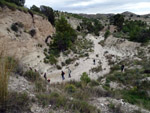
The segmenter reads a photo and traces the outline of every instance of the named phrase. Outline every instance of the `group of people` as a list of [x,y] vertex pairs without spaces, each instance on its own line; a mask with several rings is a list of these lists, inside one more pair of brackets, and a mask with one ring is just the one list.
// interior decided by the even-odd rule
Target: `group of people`
[[[62,80],[65,80],[65,72],[62,70],[61,72]],[[71,71],[69,67],[68,70],[68,77],[71,78]],[[44,75],[45,80],[49,82],[50,84],[50,79],[47,79],[47,76],[45,72]]]
[[[62,69],[61,74],[62,80],[65,80],[65,73]],[[68,77],[71,78],[71,71],[69,67],[68,70]],[[44,75],[45,80],[49,82],[50,84],[50,79],[47,79],[47,76],[45,72]],[[122,65],[121,66],[121,72],[124,72],[124,66],[125,68],[124,64]],[[93,59],[93,65],[97,64],[96,63],[95,59]],[[29,67],[30,70],[33,70],[31,69],[33,68]],[[35,71],[36,72],[37,72],[36,68]]]
[[[61,74],[62,78],[62,80],[65,80],[65,72],[62,70]],[[69,67],[68,70],[68,77],[71,78],[71,71]]]
[[50,84],[50,79],[47,79],[47,76],[45,72],[44,75],[45,80],[49,82]]

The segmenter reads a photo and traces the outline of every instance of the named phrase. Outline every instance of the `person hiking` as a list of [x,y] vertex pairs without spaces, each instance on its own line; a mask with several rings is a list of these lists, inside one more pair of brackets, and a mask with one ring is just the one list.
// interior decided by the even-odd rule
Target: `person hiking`
[[68,70],[68,77],[71,78],[71,71],[69,67]]
[[93,64],[95,65],[95,61],[96,62],[94,58],[93,60]]
[[66,74],[62,71],[61,73],[62,79],[63,81],[65,79],[64,75]]
[[44,75],[45,80],[47,80],[47,76],[45,72]]
[[125,68],[124,63],[121,67],[121,72],[125,71],[124,70],[124,66]]
[[50,79],[46,80],[49,82],[47,83],[50,83]]

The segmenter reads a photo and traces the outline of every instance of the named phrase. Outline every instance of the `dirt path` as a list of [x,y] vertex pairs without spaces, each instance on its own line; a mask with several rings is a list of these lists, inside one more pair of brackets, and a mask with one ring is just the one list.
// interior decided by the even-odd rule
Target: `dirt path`
[[[71,72],[72,77],[70,79],[68,76],[68,71],[65,66],[62,70],[64,70],[66,74],[65,73],[65,78],[64,83],[65,81],[74,80],[80,80],[80,76],[83,72],[87,72],[92,79],[96,79],[100,76],[104,76],[102,75],[109,73],[110,68],[108,64],[107,60],[104,56],[104,52],[105,52],[103,48],[100,44],[98,44],[100,40],[103,40],[103,37],[97,37],[97,39],[93,36],[89,34],[89,35],[86,36],[86,38],[92,40],[94,45],[94,52],[90,53],[89,58],[82,58],[78,60],[73,64],[69,65],[70,69],[71,67],[72,74]],[[60,73],[61,75],[61,71],[56,70],[56,71],[49,72],[48,74],[49,76],[47,77],[51,79],[51,83],[62,82],[62,79]],[[102,64],[100,65],[102,65],[102,69],[103,69],[101,72],[97,73],[90,73],[91,68],[96,67],[100,64],[98,64],[99,60]],[[93,65],[93,59],[97,60],[96,61],[96,63],[97,64]],[[73,65],[77,62],[80,64],[76,67]],[[95,56],[98,55],[98,57]]]
[[[42,52],[38,51],[37,51],[27,56],[29,57],[24,58],[23,62],[25,63],[27,68],[30,67],[37,70],[40,73],[47,73],[47,77],[51,79],[51,83],[62,82],[64,82],[72,80],[80,80],[80,77],[83,72],[87,72],[91,79],[96,79],[100,76],[102,76],[110,72],[110,66],[108,65],[108,61],[105,54],[106,52],[110,54],[108,55],[114,55],[115,57],[119,57],[120,59],[124,59],[128,57],[135,57],[133,56],[137,53],[136,49],[139,45],[139,44],[127,41],[123,41],[120,39],[119,39],[112,37],[107,38],[107,39],[105,42],[105,46],[103,47],[98,43],[103,40],[104,40],[104,37],[101,36],[97,37],[90,34],[89,34],[85,37],[89,40],[93,41],[93,52],[89,53],[89,57],[81,58],[68,66],[64,66],[62,69],[64,72],[65,70],[65,79],[66,80],[62,81],[61,74],[61,70],[59,70],[54,67],[54,66],[41,62],[45,57],[43,53]],[[99,66],[98,62],[100,61],[101,63],[102,69],[103,70],[98,73],[91,73],[90,70],[95,67],[97,67]],[[67,67],[69,67],[71,69],[72,73],[71,72],[72,77],[70,79],[68,76],[68,71]],[[63,61],[64,63],[64,57],[60,57],[59,61],[61,62]],[[96,65],[93,65],[93,59],[97,60],[96,61]],[[77,66],[75,66],[76,63],[80,64]],[[40,57],[38,58],[36,57],[40,55]],[[40,75],[43,76],[43,74]],[[43,54],[39,54],[41,53]]]

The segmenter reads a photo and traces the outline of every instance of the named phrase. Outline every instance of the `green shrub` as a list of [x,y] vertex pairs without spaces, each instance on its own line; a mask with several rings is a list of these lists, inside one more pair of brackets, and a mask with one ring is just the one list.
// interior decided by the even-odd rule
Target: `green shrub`
[[58,62],[56,58],[55,59],[54,55],[51,54],[49,57],[49,61],[51,65],[56,64]]
[[77,26],[77,30],[80,31],[81,30],[80,26]]
[[144,107],[146,109],[150,110],[150,97],[147,97],[143,91],[133,90],[126,90],[125,92],[125,90],[121,93],[123,93],[123,99],[128,102],[132,104],[135,104],[141,106],[141,104],[143,108]]
[[[7,108],[7,112],[10,113],[15,113],[17,112],[21,113],[22,111],[26,112],[30,112],[30,99],[27,93],[20,93],[14,92],[10,92],[8,97],[7,104],[8,104]],[[0,109],[1,111],[1,107]]]
[[74,86],[78,88],[82,88],[81,82],[74,81],[70,81],[69,83],[74,85]]
[[104,35],[105,41],[107,39],[110,34],[110,32],[111,31],[107,30]]
[[11,25],[11,29],[16,32],[18,32],[18,28],[16,24],[17,23],[14,23]]
[[70,59],[66,59],[65,63],[68,65],[72,63],[74,60],[75,59],[68,58]]
[[40,8],[34,5],[29,9],[36,12],[41,13]]
[[81,79],[80,77],[81,82],[87,83],[86,84],[90,82],[92,80],[87,76],[89,75],[85,72],[84,72],[81,77]]
[[90,96],[91,95],[83,90],[79,90],[77,91],[73,94],[73,96],[74,98],[80,100],[86,100],[84,101],[88,100],[88,99]]
[[98,72],[102,71],[102,66],[100,64],[99,66],[91,69],[90,71],[98,73]]
[[13,23],[11,26],[11,29],[16,32],[18,32],[19,28],[23,28],[25,26],[20,22],[15,22],[17,23]]
[[119,70],[121,70],[121,66],[117,64],[118,65],[113,65],[115,66],[111,67],[111,71],[113,72]]
[[47,48],[44,48],[44,52],[47,52],[48,51]]
[[45,92],[46,90],[46,85],[45,81],[41,80],[39,80],[35,82],[35,91],[38,92]]
[[73,84],[68,84],[65,86],[65,90],[69,93],[73,93],[76,92],[77,89],[76,88]]
[[77,110],[81,113],[98,113],[97,109],[95,108],[97,107],[94,107],[88,104],[87,102],[79,100],[74,100],[69,104],[69,108],[74,109],[72,110]]
[[44,62],[45,64],[49,63],[49,60],[45,58],[44,57]]
[[29,31],[29,33],[33,38],[35,36],[36,32],[36,31],[37,30],[33,29]]
[[46,94],[39,94],[35,96],[38,98],[38,102],[44,106],[46,106],[50,104],[53,106],[60,108],[58,107],[64,107],[66,105],[67,101],[67,100],[61,93],[61,95],[56,92],[52,92],[50,95]]
[[67,65],[63,62],[61,62],[61,65],[63,66]]
[[98,86],[99,84],[99,82],[95,80],[91,80],[90,85],[90,86],[95,87],[93,86]]
[[[50,7],[42,5],[41,7],[40,5],[40,10],[42,13],[43,14],[48,18],[49,22],[53,25],[55,25],[55,17],[53,9]],[[34,10],[38,12],[39,12],[39,10],[36,6],[36,9],[34,6]],[[33,8],[32,7],[32,9],[33,9]]]
[[24,6],[25,2],[25,0],[4,0],[8,2],[14,3],[19,6]]
[[60,70],[63,68],[59,65],[56,65],[56,67],[59,71]]
[[26,71],[24,75],[24,77],[25,77],[29,80],[34,82],[35,81],[39,79],[40,78],[40,74],[38,72],[34,72],[31,70],[27,71]]

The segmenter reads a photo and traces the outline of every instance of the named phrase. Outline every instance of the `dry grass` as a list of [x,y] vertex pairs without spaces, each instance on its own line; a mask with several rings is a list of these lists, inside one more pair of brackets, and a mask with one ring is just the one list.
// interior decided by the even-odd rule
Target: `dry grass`
[[4,51],[5,49],[3,45],[0,51],[0,110],[5,111],[6,109],[6,103],[8,96],[8,84],[10,73],[13,69],[14,65],[14,61],[9,57],[4,56],[6,55],[6,51]]

